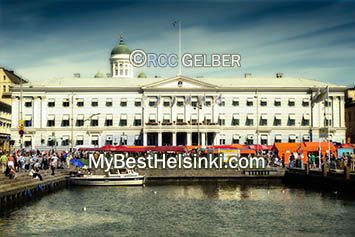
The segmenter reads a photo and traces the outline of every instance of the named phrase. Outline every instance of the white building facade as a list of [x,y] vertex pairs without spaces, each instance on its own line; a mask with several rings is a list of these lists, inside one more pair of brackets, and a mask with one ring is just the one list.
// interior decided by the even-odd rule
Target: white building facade
[[[280,74],[273,78],[252,78],[249,73],[243,78],[191,78],[180,76],[169,78],[147,78],[143,75],[133,79],[133,69],[126,59],[128,49],[116,48],[111,52],[111,77],[104,78],[100,76],[93,78],[67,78],[42,81],[24,84],[22,89],[18,86],[13,89],[12,100],[12,122],[11,137],[15,141],[14,148],[24,147],[30,149],[60,149],[67,150],[72,147],[82,146],[125,145],[215,145],[236,143],[245,144],[260,144],[271,145],[277,142],[320,141],[320,128],[329,127],[329,140],[345,143],[344,94],[346,87],[329,84],[329,101],[313,104],[312,99],[320,88],[325,88],[328,84],[317,81],[298,78],[287,78]],[[25,122],[25,133],[22,139],[18,133],[18,126],[21,119]],[[121,36],[121,47],[123,41]]]

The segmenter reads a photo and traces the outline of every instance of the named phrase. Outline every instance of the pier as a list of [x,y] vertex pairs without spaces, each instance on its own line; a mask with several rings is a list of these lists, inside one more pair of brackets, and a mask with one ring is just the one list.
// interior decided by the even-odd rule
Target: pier
[[15,179],[10,179],[2,174],[0,177],[0,207],[1,207],[17,203],[34,199],[55,191],[60,189],[66,187],[68,183],[68,174],[67,174],[60,170],[56,170],[55,176],[52,176],[50,170],[43,170],[39,172],[43,178],[42,182],[40,179],[35,179],[30,176],[28,172],[18,173],[17,178]]

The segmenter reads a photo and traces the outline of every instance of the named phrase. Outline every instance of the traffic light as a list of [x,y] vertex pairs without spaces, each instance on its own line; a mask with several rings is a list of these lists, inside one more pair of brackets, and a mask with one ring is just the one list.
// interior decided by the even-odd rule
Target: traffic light
[[24,122],[25,121],[21,120],[19,122],[19,135],[22,137],[24,133],[24,124],[23,126]]

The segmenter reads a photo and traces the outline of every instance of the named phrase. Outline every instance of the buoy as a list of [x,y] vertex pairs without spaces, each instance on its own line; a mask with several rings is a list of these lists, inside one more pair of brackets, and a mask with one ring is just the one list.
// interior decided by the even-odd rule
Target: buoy
[[157,191],[154,191],[154,194],[157,194]]
[[86,207],[84,207],[83,206],[82,211],[86,211]]
[[42,191],[43,193],[44,189],[41,184],[38,184],[38,188],[41,193]]
[[32,197],[31,191],[28,189],[26,189],[26,196],[31,199]]

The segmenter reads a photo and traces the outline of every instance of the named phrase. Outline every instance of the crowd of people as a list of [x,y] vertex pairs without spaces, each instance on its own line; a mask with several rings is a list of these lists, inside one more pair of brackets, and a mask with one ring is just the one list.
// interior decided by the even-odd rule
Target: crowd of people
[[70,160],[74,158],[81,158],[79,153],[64,152],[44,151],[21,151],[19,150],[13,153],[5,152],[1,154],[0,159],[1,172],[7,176],[11,179],[17,178],[17,173],[28,172],[32,177],[42,179],[41,175],[39,173],[40,170],[46,170],[50,169],[52,175],[55,175],[55,170],[58,169],[70,168]]

